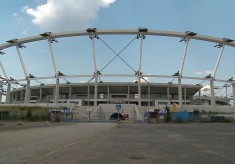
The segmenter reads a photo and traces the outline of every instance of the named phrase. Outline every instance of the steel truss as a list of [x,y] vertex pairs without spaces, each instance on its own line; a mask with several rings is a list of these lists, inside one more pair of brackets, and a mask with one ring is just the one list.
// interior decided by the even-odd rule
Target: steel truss
[[[182,107],[182,94],[181,79],[187,79],[196,80],[209,81],[211,88],[211,101],[212,105],[215,105],[214,89],[214,82],[219,82],[228,83],[233,86],[233,101],[235,106],[235,81],[233,80],[216,79],[216,75],[224,49],[227,46],[235,47],[235,43],[233,40],[226,38],[218,38],[210,36],[201,35],[193,32],[188,31],[184,32],[163,31],[157,30],[150,30],[146,28],[130,29],[125,29],[121,30],[119,29],[99,30],[95,28],[89,28],[83,31],[78,31],[55,33],[47,32],[39,35],[26,38],[18,39],[14,39],[7,41],[7,43],[0,45],[0,51],[1,55],[5,54],[3,50],[15,46],[25,75],[25,79],[9,79],[7,74],[0,59],[0,65],[5,77],[6,83],[8,85],[6,93],[6,102],[9,103],[9,97],[11,85],[12,84],[24,81],[28,82],[27,83],[26,88],[25,103],[29,103],[30,95],[30,81],[34,80],[41,84],[45,85],[37,80],[50,79],[56,79],[56,88],[55,92],[54,103],[58,103],[59,85],[59,81],[62,77],[67,83],[71,83],[65,79],[68,78],[78,78],[83,77],[92,78],[86,83],[88,84],[91,80],[95,79],[95,101],[94,106],[97,107],[97,94],[98,78],[103,77],[137,77],[138,81],[139,106],[141,103],[141,79],[145,80],[150,86],[151,84],[144,77],[159,78],[169,78],[178,79],[179,103],[180,107]],[[144,40],[146,36],[155,36],[176,37],[181,38],[180,42],[185,41],[185,46],[182,58],[181,66],[176,74],[172,75],[148,75],[141,72],[142,64],[142,53]],[[54,53],[52,43],[57,42],[57,38],[72,37],[76,36],[87,36],[91,38],[91,42],[93,54],[94,73],[85,75],[65,75],[58,70]],[[191,39],[215,43],[217,45],[215,47],[221,48],[218,58],[214,68],[214,72],[206,77],[202,78],[198,77],[194,77],[184,76],[183,73],[185,61],[187,54],[188,47]],[[51,57],[55,74],[54,76],[38,77],[29,74],[25,66],[24,61],[21,55],[20,48],[27,48],[23,45],[26,43],[41,41],[42,40],[47,40],[48,42]],[[139,63],[138,70],[133,69],[120,55],[135,39],[140,39],[140,46]],[[104,44],[113,52],[115,56],[100,70],[97,69],[96,60],[96,56],[95,39],[99,40]],[[120,52],[116,52],[102,39],[102,35],[133,35],[135,36]],[[134,73],[132,74],[103,74],[101,73],[111,62],[117,58],[117,57],[123,61]]]

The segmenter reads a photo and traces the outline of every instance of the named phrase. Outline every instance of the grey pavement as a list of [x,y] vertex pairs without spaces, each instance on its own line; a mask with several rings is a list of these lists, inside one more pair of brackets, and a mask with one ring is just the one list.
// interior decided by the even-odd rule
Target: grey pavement
[[[188,163],[199,164],[208,163],[218,164],[225,163],[235,163],[235,123],[191,123],[167,124],[163,123],[159,124],[131,123],[125,123],[119,127],[115,124],[108,124],[97,123],[87,124],[75,123],[75,124],[68,126],[68,128],[80,130],[85,129],[90,132],[82,136],[73,136],[73,139],[69,138],[63,145],[59,144],[55,146],[55,142],[61,142],[63,141],[55,136],[55,140],[52,144],[53,149],[49,149],[44,146],[39,152],[37,156],[33,153],[33,159],[29,156],[24,156],[24,158],[17,158],[19,163],[76,163],[111,163]],[[32,147],[31,151],[36,152]],[[54,127],[46,127],[50,129]],[[63,134],[59,135],[63,138]],[[37,143],[35,149],[37,148]]]

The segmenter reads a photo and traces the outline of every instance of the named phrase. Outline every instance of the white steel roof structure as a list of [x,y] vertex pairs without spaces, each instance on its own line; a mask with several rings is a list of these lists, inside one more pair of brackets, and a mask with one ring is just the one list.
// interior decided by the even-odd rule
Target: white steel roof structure
[[[146,77],[159,78],[174,78],[178,79],[179,105],[182,106],[182,92],[181,79],[202,80],[209,81],[211,89],[211,105],[215,105],[214,88],[214,82],[232,83],[233,89],[233,99],[235,104],[235,84],[232,78],[228,80],[222,79],[217,79],[216,75],[220,61],[222,57],[225,46],[235,47],[235,43],[232,39],[226,38],[218,38],[210,36],[201,35],[190,31],[182,32],[165,31],[155,30],[151,30],[146,28],[130,29],[109,29],[105,30],[93,28],[88,28],[88,29],[81,31],[64,32],[56,33],[46,32],[42,34],[35,36],[19,39],[14,39],[6,41],[7,43],[0,45],[0,53],[4,55],[4,50],[11,47],[16,47],[17,53],[19,57],[23,71],[24,71],[25,78],[21,79],[15,79],[9,78],[0,59],[0,65],[5,77],[6,84],[8,84],[6,96],[6,103],[8,102],[10,90],[10,83],[17,83],[23,81],[27,81],[25,96],[25,103],[29,103],[30,97],[30,80],[52,79],[56,79],[56,91],[54,99],[54,103],[58,103],[59,85],[59,78],[70,78],[87,77],[91,78],[91,80],[95,79],[95,90],[94,99],[97,100],[97,93],[98,77],[138,77],[138,93],[141,94],[141,79],[145,80]],[[100,35],[136,35],[136,38],[140,39],[139,61],[138,70],[132,70],[136,73],[130,74],[101,74],[101,71],[97,69],[96,60],[96,54],[95,39],[99,39]],[[173,75],[160,75],[156,74],[150,75],[142,73],[142,57],[143,43],[146,36],[155,36],[174,37],[181,38],[181,41],[185,41],[185,47],[183,53],[181,64],[178,72]],[[85,75],[83,74],[69,75],[65,75],[58,70],[53,50],[52,43],[57,41],[56,39],[60,38],[69,37],[74,37],[76,36],[88,36],[91,38],[92,52],[93,57],[94,73]],[[202,41],[215,43],[218,48],[221,48],[217,61],[215,64],[213,73],[205,77],[185,76],[183,71],[187,54],[187,50],[191,39]],[[24,44],[34,42],[40,41],[44,40],[48,41],[49,48],[55,74],[50,76],[43,77],[39,77],[31,75],[27,70],[25,66],[23,58],[22,58],[20,49],[24,48]],[[119,55],[109,47],[116,55],[114,58],[118,57],[125,62]],[[97,106],[97,102],[96,100],[94,106]],[[139,102],[141,101],[139,97]]]

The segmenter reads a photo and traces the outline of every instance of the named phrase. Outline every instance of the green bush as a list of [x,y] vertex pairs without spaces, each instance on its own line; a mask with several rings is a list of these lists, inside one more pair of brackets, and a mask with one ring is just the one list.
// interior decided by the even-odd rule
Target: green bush
[[171,117],[170,108],[167,106],[165,107],[167,112],[165,122],[170,122],[171,121]]

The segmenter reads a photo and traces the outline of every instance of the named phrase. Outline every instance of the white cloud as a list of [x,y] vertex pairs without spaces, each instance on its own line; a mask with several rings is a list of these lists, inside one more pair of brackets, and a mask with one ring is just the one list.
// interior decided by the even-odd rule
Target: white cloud
[[210,90],[210,86],[209,85],[205,85],[205,87],[204,85],[202,89],[201,87],[201,91],[206,91]]
[[77,29],[86,28],[91,22],[97,18],[98,12],[101,8],[110,7],[108,6],[116,1],[114,0],[60,0],[47,0],[47,4],[37,6],[35,9],[31,8],[27,8],[26,11],[29,15],[33,16],[34,18],[32,21],[34,24],[39,26],[42,30],[47,31],[52,31],[52,32],[56,31],[77,30]]
[[21,12],[25,12],[28,8],[29,10],[29,6],[23,6],[25,7],[21,8]]
[[25,30],[24,30],[20,32],[22,33],[20,34],[24,35],[28,35],[28,32]]
[[141,79],[141,82],[145,82],[146,84],[146,80],[148,82],[150,77],[144,77],[144,79]]
[[202,71],[196,71],[195,74],[198,75],[202,75],[203,74]]
[[15,23],[20,23],[24,20],[23,17],[19,16],[21,15],[17,13],[13,13],[13,14],[9,16],[9,18],[14,20]]
[[17,13],[15,13],[10,16],[12,17],[18,17],[20,15]]
[[[145,83],[149,82],[150,77],[142,77],[145,79],[141,79],[141,83]],[[138,83],[138,77],[137,79],[132,81],[133,82]]]
[[213,73],[213,71],[212,70],[208,70],[204,71],[199,70],[194,73],[197,75],[208,75]]

